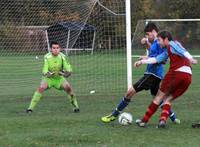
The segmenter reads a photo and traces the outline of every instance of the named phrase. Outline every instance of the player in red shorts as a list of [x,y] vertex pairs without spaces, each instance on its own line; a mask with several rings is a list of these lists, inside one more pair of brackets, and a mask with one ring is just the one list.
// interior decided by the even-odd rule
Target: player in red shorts
[[140,119],[136,120],[137,125],[141,127],[145,127],[147,122],[148,122],[151,117],[156,111],[159,106],[160,102],[163,101],[163,105],[161,115],[160,115],[158,127],[163,129],[166,125],[166,121],[169,115],[169,111],[171,107],[171,102],[184,93],[188,88],[191,83],[192,77],[191,63],[192,64],[197,64],[197,60],[192,57],[188,51],[177,41],[173,41],[171,34],[167,31],[163,31],[158,34],[158,43],[159,43],[161,47],[167,47],[167,51],[156,57],[152,58],[145,59],[135,62],[134,67],[138,67],[143,64],[154,64],[159,63],[166,60],[168,57],[170,60],[170,65],[169,69],[161,83],[160,88],[156,96],[152,102],[149,106],[145,114],[142,119]]

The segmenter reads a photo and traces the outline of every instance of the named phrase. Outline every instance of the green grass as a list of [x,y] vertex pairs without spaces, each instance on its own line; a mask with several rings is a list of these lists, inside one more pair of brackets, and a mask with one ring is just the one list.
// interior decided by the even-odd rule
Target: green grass
[[[40,74],[42,66],[42,56],[37,61],[34,56],[14,56],[0,57],[0,143],[0,147],[80,147],[145,147],[198,147],[200,143],[200,129],[192,129],[191,124],[196,121],[200,120],[199,116],[200,112],[199,108],[200,104],[199,96],[200,82],[199,76],[200,72],[200,65],[193,66],[193,83],[187,92],[173,103],[173,108],[177,115],[182,120],[181,125],[175,125],[169,121],[166,129],[156,129],[159,112],[151,119],[147,128],[138,128],[135,124],[128,126],[122,126],[116,121],[109,124],[105,124],[100,121],[100,117],[111,112],[123,95],[126,90],[126,68],[125,55],[119,54],[97,54],[95,55],[74,55],[69,57],[74,69],[74,74],[68,79],[73,86],[79,100],[81,111],[79,114],[74,114],[64,92],[60,92],[55,90],[49,90],[44,94],[44,98],[40,101],[32,115],[27,115],[24,111],[27,106],[34,91],[37,87],[40,81]],[[148,105],[152,99],[148,92],[145,91],[138,94],[132,101],[125,111],[132,113],[134,119],[141,117],[144,113]],[[133,83],[142,76],[145,66],[139,69],[133,69]],[[89,91],[94,89],[97,93],[90,95]]]

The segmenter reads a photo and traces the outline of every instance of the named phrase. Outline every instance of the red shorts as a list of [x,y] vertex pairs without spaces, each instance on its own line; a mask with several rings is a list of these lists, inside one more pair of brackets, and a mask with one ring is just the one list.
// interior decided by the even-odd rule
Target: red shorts
[[162,82],[161,83],[160,90],[164,93],[168,95],[172,95],[174,99],[182,95],[188,88],[191,83],[192,79],[192,76],[190,74],[182,72],[176,71],[169,71],[165,76]]

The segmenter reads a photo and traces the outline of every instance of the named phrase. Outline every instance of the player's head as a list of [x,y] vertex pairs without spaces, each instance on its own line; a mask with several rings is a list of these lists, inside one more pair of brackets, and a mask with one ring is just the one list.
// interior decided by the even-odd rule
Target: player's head
[[57,56],[60,52],[60,46],[58,42],[54,41],[53,40],[50,44],[51,51],[54,56]]
[[145,26],[144,31],[146,36],[150,42],[154,41],[154,40],[157,36],[157,34],[159,30],[155,23],[151,22],[150,22]]
[[161,31],[160,33],[159,31],[157,38],[158,36],[158,43],[159,43],[161,47],[165,47],[169,45],[169,41],[172,41],[173,39],[171,33],[168,31]]

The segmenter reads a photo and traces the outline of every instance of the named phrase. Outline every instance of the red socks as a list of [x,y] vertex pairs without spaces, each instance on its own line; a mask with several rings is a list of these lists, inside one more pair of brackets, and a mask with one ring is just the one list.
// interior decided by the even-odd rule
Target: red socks
[[169,112],[171,108],[172,107],[168,104],[164,104],[162,108],[162,113],[161,111],[160,119],[158,120],[162,121],[166,121],[169,115]]
[[142,120],[142,122],[143,122],[147,123],[150,118],[156,111],[159,105],[158,105],[153,102],[149,105],[148,109],[147,109],[145,114]]

